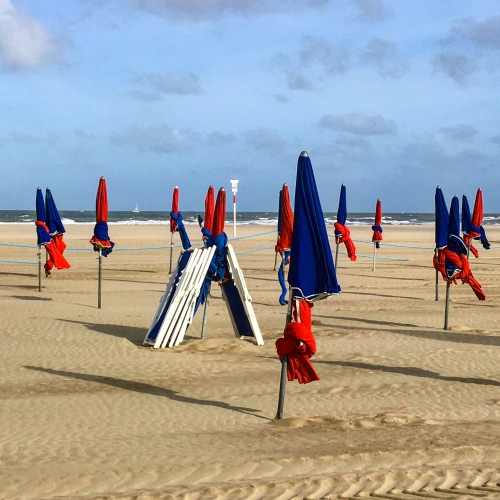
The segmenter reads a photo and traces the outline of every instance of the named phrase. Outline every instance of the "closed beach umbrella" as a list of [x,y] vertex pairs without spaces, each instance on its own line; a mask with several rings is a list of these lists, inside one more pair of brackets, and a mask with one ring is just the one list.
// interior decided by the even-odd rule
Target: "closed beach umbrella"
[[336,246],[335,263],[335,267],[337,270],[338,254],[340,243],[344,243],[346,248],[347,254],[351,261],[356,261],[356,255],[355,253],[356,249],[354,243],[351,238],[349,229],[346,227],[347,213],[346,186],[342,184],[340,192],[338,209],[337,214],[337,221],[334,223],[335,231],[334,230]]
[[[177,222],[171,215],[170,219],[170,225],[171,239],[170,250],[169,269],[169,273],[173,272],[172,271],[172,267],[173,245],[173,236],[175,231],[177,227]],[[179,207],[179,188],[176,186],[174,189],[173,193],[171,210],[171,214],[173,213],[176,217],[178,215]]]
[[315,341],[311,329],[312,325],[311,312],[313,301],[325,298],[333,294],[338,294],[341,290],[336,278],[334,265],[323,213],[309,155],[303,150],[298,159],[295,191],[294,218],[288,281],[292,291],[290,299],[284,336],[276,341],[276,347],[282,366],[280,389],[277,418],[281,419],[283,415],[285,384],[289,381],[296,379],[301,383],[306,383],[320,379],[309,360],[316,351]]
[[108,198],[106,182],[104,177],[100,177],[96,198],[96,223],[94,227],[94,234],[90,241],[94,247],[94,251],[99,252],[98,267],[98,308],[102,308],[101,307],[102,256],[107,257],[112,251],[115,243],[110,240],[108,232]]
[[466,195],[463,195],[462,198],[461,223],[462,223],[462,233],[464,241],[467,247],[467,257],[469,257],[470,250],[477,258],[479,255],[477,250],[472,244],[472,240],[470,236],[471,232],[472,224],[472,219],[469,204]]
[[275,247],[275,260],[274,269],[272,270],[276,271],[277,260],[279,251],[278,248],[278,244],[281,231],[282,223],[282,190],[280,190],[279,193],[278,213],[277,228],[277,244]]
[[[62,256],[66,247],[66,245],[63,240],[63,234],[65,233],[65,229],[61,219],[53,197],[49,188],[47,188],[45,200],[46,222],[52,241],[59,251]],[[59,269],[66,269],[70,267],[69,263],[64,259],[66,261],[59,264],[64,266],[62,267],[57,267],[55,261],[49,256],[44,267],[46,275],[50,275],[51,271],[54,266]]]
[[298,161],[295,193],[294,218],[288,281],[296,298],[302,298],[312,301],[341,292],[337,280],[331,250],[323,214],[310,159],[306,151],[300,154]]
[[45,203],[44,202],[42,190],[39,188],[37,188],[36,197],[36,221],[35,223],[36,227],[38,251],[37,253],[38,257],[38,291],[41,291],[41,247],[46,245],[46,244],[50,243],[51,239],[48,228],[45,223],[46,219]]
[[485,231],[482,225],[483,217],[483,201],[482,190],[478,188],[476,195],[473,213],[472,215],[470,237],[474,239],[479,239],[482,244],[484,249],[489,249],[490,247]]
[[209,186],[206,196],[205,201],[205,211],[204,226],[208,231],[212,232],[213,223],[214,215],[214,190],[213,186]]
[[284,184],[280,193],[280,199],[281,203],[279,212],[280,214],[280,229],[277,243],[274,250],[281,255],[282,261],[281,265],[278,271],[278,277],[282,290],[279,300],[280,305],[285,305],[288,303],[285,299],[287,288],[285,281],[285,266],[289,263],[292,240],[294,217],[290,201],[290,196],[288,186]]
[[441,188],[438,186],[435,193],[435,248],[433,260],[433,264],[436,271],[436,291],[435,300],[439,299],[438,281],[440,272],[444,280],[446,280],[445,259],[442,250],[447,246],[448,234],[449,214]]
[[379,242],[383,240],[382,234],[383,230],[381,226],[382,222],[382,206],[380,198],[376,204],[375,219],[374,224],[372,227],[373,232],[372,241],[374,243],[373,264],[372,271],[375,271],[376,263],[376,249],[380,248]]

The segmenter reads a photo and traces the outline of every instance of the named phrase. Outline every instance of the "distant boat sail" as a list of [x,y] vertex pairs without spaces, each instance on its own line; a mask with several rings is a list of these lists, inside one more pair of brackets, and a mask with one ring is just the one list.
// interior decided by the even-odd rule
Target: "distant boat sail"
[[139,213],[140,211],[137,203],[136,202],[135,207],[132,212],[135,213]]

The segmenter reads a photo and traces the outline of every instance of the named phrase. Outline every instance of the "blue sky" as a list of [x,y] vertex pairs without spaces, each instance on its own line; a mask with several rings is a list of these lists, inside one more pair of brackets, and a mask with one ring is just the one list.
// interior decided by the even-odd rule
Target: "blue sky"
[[36,187],[50,187],[60,209],[92,209],[99,177],[106,176],[111,210],[131,210],[137,201],[141,210],[168,210],[174,185],[180,186],[180,210],[201,210],[208,185],[230,189],[230,178],[239,178],[239,210],[277,210],[278,191],[283,183],[294,186],[297,157],[303,149],[310,153],[324,211],[336,211],[341,183],[347,186],[348,211],[374,211],[376,199],[381,198],[385,212],[432,212],[435,186],[440,184],[448,200],[466,193],[472,206],[477,187],[483,189],[486,212],[500,212],[500,2],[467,0],[77,0],[0,0],[0,137],[1,159],[0,209],[34,209]]

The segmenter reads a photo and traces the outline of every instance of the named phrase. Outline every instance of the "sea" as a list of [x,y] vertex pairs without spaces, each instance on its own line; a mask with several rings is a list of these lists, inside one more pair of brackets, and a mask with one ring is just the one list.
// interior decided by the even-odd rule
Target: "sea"
[[[109,211],[107,221],[111,224],[134,225],[159,224],[167,224],[169,220],[169,213],[162,211],[143,211],[136,213],[129,211]],[[383,225],[429,225],[434,224],[434,213],[385,213],[382,220]],[[278,212],[237,212],[237,225],[277,225]],[[0,210],[0,224],[33,224],[36,219],[35,211],[25,210]],[[95,224],[95,211],[73,211],[59,210],[63,224]],[[347,225],[372,225],[374,221],[374,213],[354,213],[348,213]],[[198,225],[198,215],[204,216],[203,212],[182,211],[183,220],[185,224]],[[485,214],[483,218],[483,225],[500,225],[500,214]],[[325,224],[333,224],[336,220],[336,213],[330,212],[324,212]],[[228,212],[226,216],[227,225],[233,223],[233,212]]]

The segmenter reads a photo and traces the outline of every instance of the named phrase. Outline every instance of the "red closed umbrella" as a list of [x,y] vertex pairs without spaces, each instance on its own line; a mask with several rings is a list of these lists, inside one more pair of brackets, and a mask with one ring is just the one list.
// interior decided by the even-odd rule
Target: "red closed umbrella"
[[375,223],[372,227],[373,232],[372,241],[374,244],[373,265],[372,270],[375,271],[376,248],[380,248],[379,242],[383,240],[382,235],[383,230],[381,226],[382,222],[382,206],[380,198],[376,204],[375,219]]
[[475,238],[481,236],[480,232],[475,231],[474,229],[479,229],[482,224],[483,218],[483,203],[482,190],[478,188],[476,195],[474,207],[471,222],[473,227],[470,232],[470,237]]
[[217,198],[215,205],[214,216],[212,228],[212,239],[215,239],[215,237],[224,232],[224,228],[226,215],[226,192],[224,188],[220,188],[218,193]]
[[204,228],[211,232],[212,232],[214,217],[214,190],[213,186],[209,186],[206,196],[205,201],[205,209]]
[[[172,202],[172,207],[171,211],[177,216],[178,215],[179,207],[179,189],[177,186],[174,188]],[[177,225],[176,221],[172,218],[170,218],[170,233],[174,233],[177,227]]]

